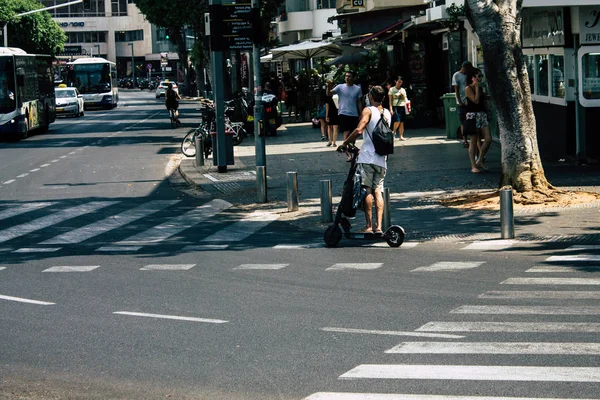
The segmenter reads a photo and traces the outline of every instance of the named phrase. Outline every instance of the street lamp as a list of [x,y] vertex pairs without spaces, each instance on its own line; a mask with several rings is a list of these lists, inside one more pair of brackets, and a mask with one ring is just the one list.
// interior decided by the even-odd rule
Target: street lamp
[[131,66],[132,70],[132,85],[134,89],[135,87],[135,72],[134,53],[134,49],[133,45],[135,45],[131,42],[127,44],[130,46],[131,46],[131,52],[132,62]]
[[[15,15],[18,17],[39,12],[71,5],[81,3],[84,1],[82,0],[75,0],[70,2],[58,5],[42,8],[29,11]],[[4,23],[3,30],[4,47],[8,47],[7,30],[8,21]]]

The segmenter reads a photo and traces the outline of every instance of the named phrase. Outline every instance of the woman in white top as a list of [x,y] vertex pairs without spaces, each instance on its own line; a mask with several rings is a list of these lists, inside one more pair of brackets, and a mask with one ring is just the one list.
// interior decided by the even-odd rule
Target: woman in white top
[[407,97],[405,89],[401,87],[403,82],[401,76],[398,76],[394,86],[390,88],[388,95],[390,108],[389,110],[392,115],[392,119],[393,123],[392,130],[399,135],[399,140],[403,141],[407,139],[404,136],[404,120],[406,115],[405,108]]

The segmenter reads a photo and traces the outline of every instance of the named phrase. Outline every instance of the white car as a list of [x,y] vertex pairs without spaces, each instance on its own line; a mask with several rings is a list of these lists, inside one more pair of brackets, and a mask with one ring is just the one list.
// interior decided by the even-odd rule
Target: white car
[[175,82],[165,81],[161,81],[158,86],[155,93],[156,98],[164,97],[169,84],[170,82],[173,86],[173,90],[177,93],[179,93],[177,84]]
[[59,114],[77,116],[84,116],[84,103],[83,96],[78,92],[77,88],[71,87],[55,87],[56,111],[57,115]]

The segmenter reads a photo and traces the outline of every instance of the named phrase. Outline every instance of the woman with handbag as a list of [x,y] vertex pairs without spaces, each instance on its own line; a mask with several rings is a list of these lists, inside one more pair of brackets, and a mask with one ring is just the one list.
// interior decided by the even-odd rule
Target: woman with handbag
[[[469,151],[468,149],[472,173],[477,173],[488,170],[483,163],[492,141],[489,124],[485,108],[483,91],[481,86],[482,72],[478,69],[472,69],[467,74],[467,81],[468,85],[465,89],[465,93],[467,98],[466,111],[466,117],[464,129],[465,136],[470,136]],[[476,162],[475,158],[480,141],[480,134],[484,141],[479,150],[479,156]]]

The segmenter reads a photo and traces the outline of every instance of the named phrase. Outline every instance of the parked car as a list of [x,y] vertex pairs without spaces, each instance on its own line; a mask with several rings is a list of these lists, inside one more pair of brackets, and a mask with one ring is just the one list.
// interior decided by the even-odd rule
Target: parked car
[[80,116],[84,116],[84,101],[82,96],[75,87],[67,87],[63,83],[55,89],[56,109],[56,113],[65,115]]
[[177,83],[173,82],[171,82],[167,80],[168,81],[161,81],[158,86],[155,93],[156,98],[164,97],[169,83],[171,83],[175,92],[179,93],[178,87]]

